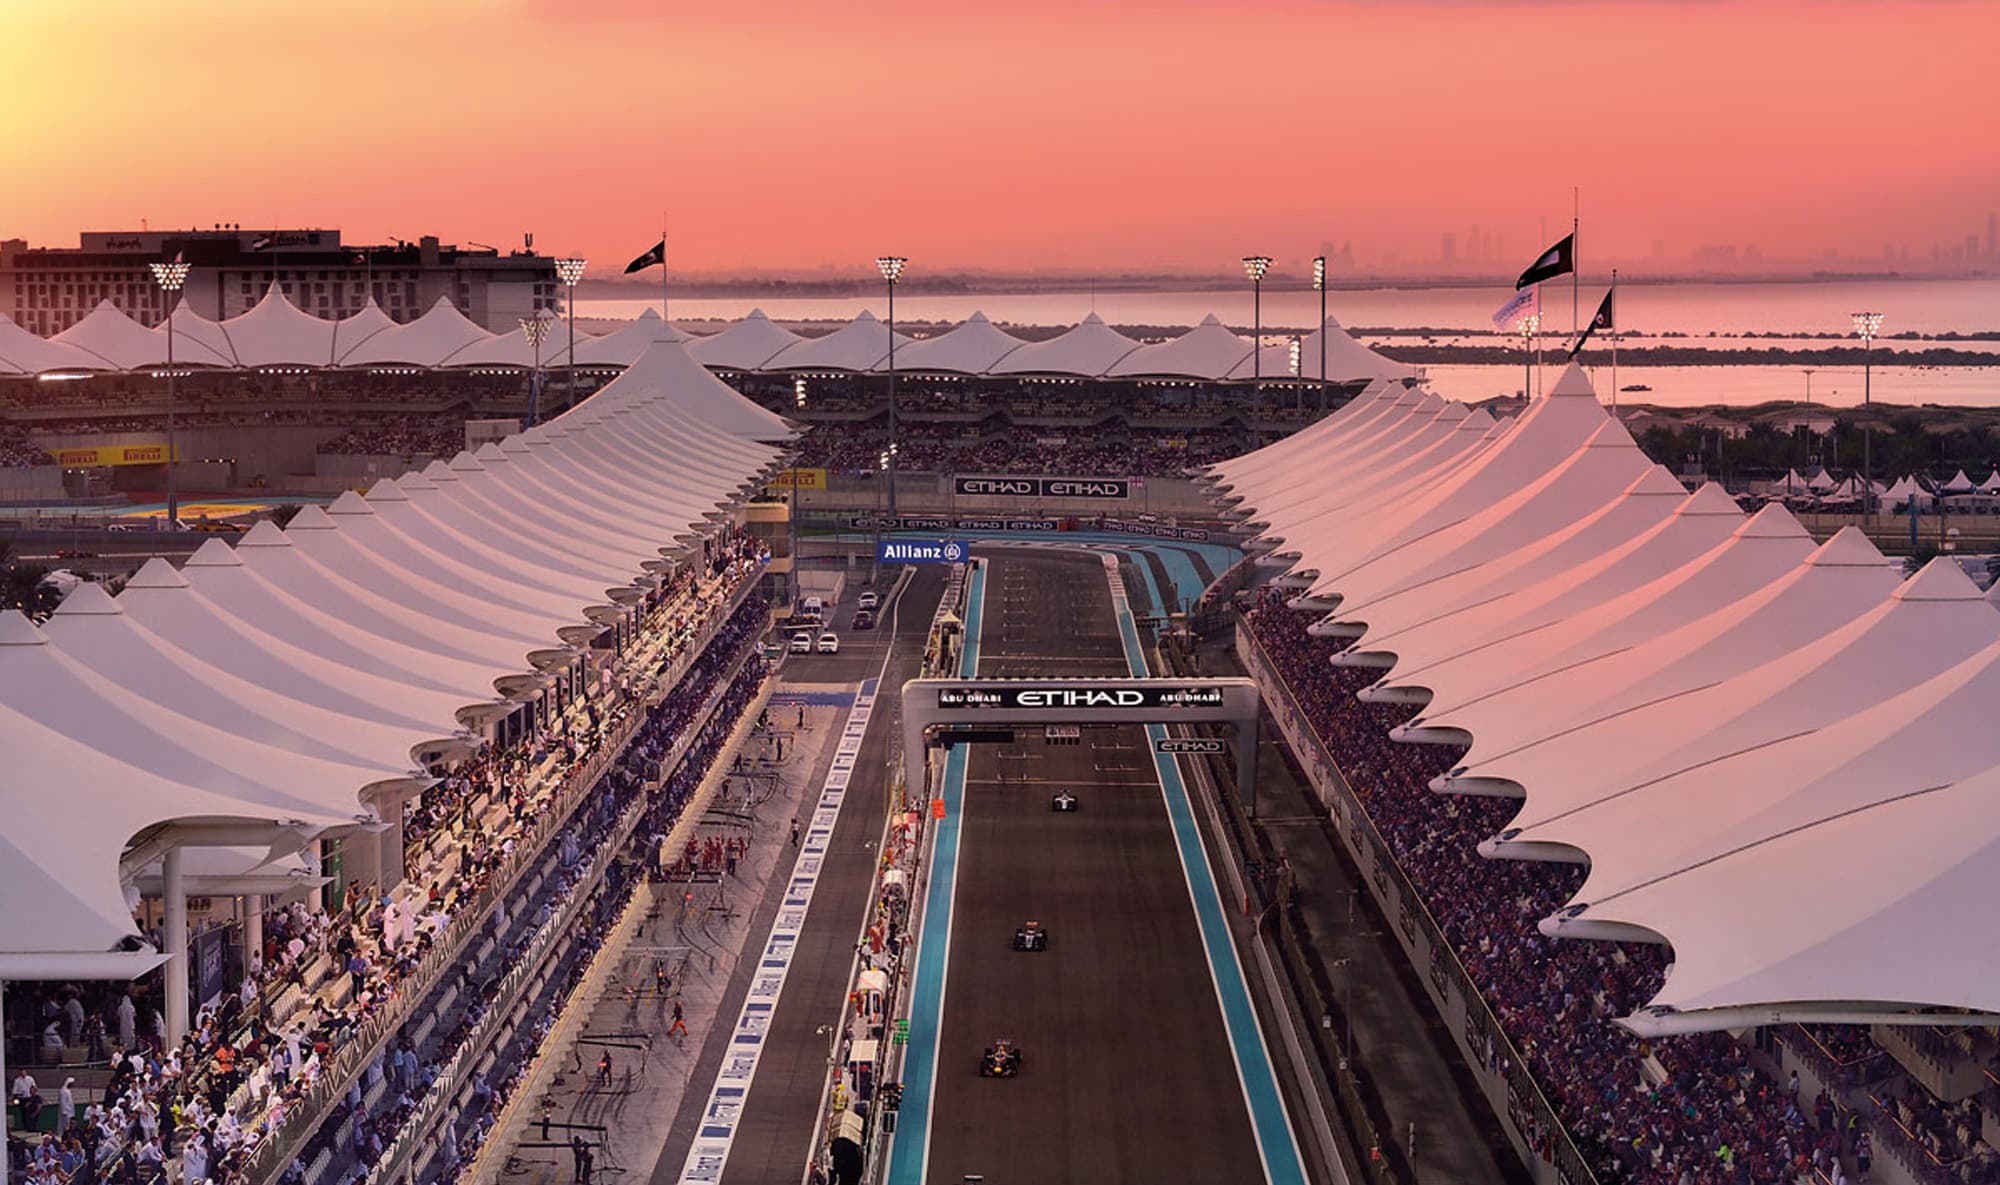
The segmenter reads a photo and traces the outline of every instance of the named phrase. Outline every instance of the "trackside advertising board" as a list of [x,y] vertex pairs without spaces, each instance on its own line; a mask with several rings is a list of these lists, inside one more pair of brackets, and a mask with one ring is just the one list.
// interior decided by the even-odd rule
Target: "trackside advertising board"
[[903,540],[885,538],[879,544],[878,559],[882,562],[907,563],[962,563],[968,558],[965,543],[957,540],[935,539]]

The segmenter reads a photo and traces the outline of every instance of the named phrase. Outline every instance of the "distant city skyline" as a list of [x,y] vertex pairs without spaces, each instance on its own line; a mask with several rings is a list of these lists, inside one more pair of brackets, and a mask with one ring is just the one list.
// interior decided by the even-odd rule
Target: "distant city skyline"
[[2000,77],[1983,60],[2000,38],[2000,6],[1931,2],[1889,8],[1856,2],[1411,4],[1268,2],[1226,7],[1134,2],[965,9],[896,0],[858,10],[773,0],[750,14],[725,5],[680,12],[626,0],[438,0],[434,3],[192,0],[171,7],[6,5],[0,38],[31,47],[0,80],[0,101],[19,114],[0,133],[12,167],[0,183],[0,236],[63,247],[87,229],[326,225],[371,242],[436,231],[466,242],[587,254],[593,277],[611,276],[667,228],[674,270],[712,274],[860,269],[884,250],[911,256],[913,271],[1218,272],[1252,250],[1295,272],[1325,242],[1349,268],[1396,275],[1446,263],[1486,273],[1517,265],[1569,227],[1573,186],[1582,191],[1581,263],[1756,260],[1764,268],[1906,264],[1918,270],[1993,262],[2000,160],[1977,150],[2000,103]]

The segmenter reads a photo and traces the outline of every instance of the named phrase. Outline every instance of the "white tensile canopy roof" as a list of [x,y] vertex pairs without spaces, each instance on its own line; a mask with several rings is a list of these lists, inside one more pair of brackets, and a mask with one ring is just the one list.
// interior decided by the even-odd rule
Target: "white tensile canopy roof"
[[1363,638],[1337,661],[1385,669],[1363,698],[1425,705],[1394,739],[1471,746],[1435,791],[1523,796],[1522,813],[1480,849],[1491,858],[1588,861],[1591,870],[1574,902],[1542,925],[1563,940],[1667,941],[1674,947],[1670,975],[1654,1000],[1624,1023],[1643,1034],[1706,1030],[1797,1019],[1938,1023],[1940,1009],[2000,1015],[2000,958],[1965,942],[2000,883],[2000,807],[1980,806],[2000,796],[2000,737],[1983,723],[2000,688],[2000,612],[1948,558],[1906,580],[1852,528],[1817,547],[1782,505],[1746,518],[1716,486],[1683,496],[1660,469],[1629,463],[1630,437],[1599,408],[1580,370],[1573,369],[1513,427],[1458,455],[1438,451],[1453,420],[1426,396],[1377,389],[1283,443],[1215,467],[1216,490],[1295,570],[1334,619],[1313,628]]
[[[106,299],[72,327],[50,339],[95,355],[117,370],[134,370],[166,363],[168,350],[165,332],[142,326]],[[202,322],[212,332],[204,339],[177,332],[173,345],[175,362],[212,367],[233,367],[235,363],[213,322]]]
[[453,361],[455,355],[493,336],[461,313],[447,297],[441,297],[430,309],[414,320],[373,335],[342,356],[340,362],[342,366],[393,365],[433,367]]
[[[176,306],[167,320],[171,323],[173,360],[177,366],[205,353],[222,360],[217,365],[234,368],[244,365],[236,355],[232,344],[220,323],[199,314],[183,299]],[[161,339],[161,360],[165,361],[169,326],[164,323],[149,331]],[[198,351],[191,356],[190,349]]]
[[[16,613],[0,614],[0,737],[13,779],[32,789],[0,815],[0,892],[37,905],[0,917],[0,970],[97,967],[134,928],[122,886],[146,874],[144,863],[121,867],[134,836],[161,823],[222,823],[269,836],[279,857],[320,831],[355,825],[422,784],[412,759],[464,743],[456,734],[468,719],[492,719],[512,709],[501,688],[533,688],[536,656],[561,651],[564,634],[644,575],[782,459],[755,438],[787,435],[783,421],[752,407],[670,344],[658,344],[596,398],[535,430],[373,490],[302,511],[285,530],[262,522],[233,546],[211,537],[179,571],[155,558],[114,599],[95,583],[78,586],[44,631]],[[249,852],[218,868],[230,876],[277,866]]]
[[114,367],[104,359],[62,342],[43,338],[22,328],[6,315],[0,313],[0,374],[32,375],[54,372],[100,370]]
[[[492,334],[467,346],[449,357],[444,364],[454,367],[479,366],[503,366],[529,368],[539,365],[547,370],[569,366],[570,337],[567,322],[550,314],[543,318],[545,324],[544,335],[539,347],[531,345],[524,330],[517,328],[512,331]],[[590,335],[578,331],[575,340],[579,355],[591,340]]]
[[747,316],[710,336],[694,340],[687,345],[690,355],[706,366],[740,370],[760,370],[780,353],[806,339],[771,321],[761,309],[753,309]]
[[[895,357],[896,369],[907,372],[926,372],[976,375],[987,373],[1010,353],[1023,346],[1023,342],[994,326],[981,312],[975,311],[965,322],[938,336],[898,347]],[[887,358],[876,369],[886,369]]]
[[1229,330],[1211,313],[1200,324],[1175,339],[1143,346],[1132,351],[1105,371],[1107,377],[1176,377],[1221,381],[1248,357],[1252,344]]
[[690,417],[721,432],[756,440],[790,440],[799,432],[783,418],[742,395],[694,360],[686,346],[662,341],[649,347],[626,371],[599,391],[589,404],[579,405],[578,410],[594,404],[601,413],[605,407],[623,399],[663,398]]
[[397,325],[376,303],[371,295],[361,311],[335,322],[331,361],[333,365],[342,365],[346,356],[356,351],[365,343],[378,334],[396,329]]
[[1956,474],[1940,488],[1940,493],[1953,494],[1973,493],[1976,487],[1962,468]]
[[1303,377],[1319,380],[1321,342],[1324,337],[1326,379],[1331,382],[1349,382],[1365,379],[1406,379],[1415,377],[1415,368],[1387,358],[1357,341],[1330,314],[1320,329],[1301,339],[1301,369]]
[[248,368],[279,365],[329,366],[334,356],[334,324],[296,308],[274,280],[258,303],[247,311],[220,324],[240,365]]
[[1293,376],[1291,369],[1291,346],[1289,342],[1263,347],[1255,367],[1247,356],[1228,376],[1232,380],[1291,378],[1317,382],[1320,378],[1322,337],[1325,343],[1325,367],[1328,382],[1341,383],[1379,379],[1410,379],[1416,376],[1415,368],[1389,359],[1358,342],[1329,314],[1322,328],[1299,338],[1298,374]]
[[1142,345],[1110,327],[1093,311],[1076,326],[1057,337],[1023,344],[998,359],[989,369],[992,374],[1033,374],[1059,376],[1098,377]]
[[690,339],[686,334],[663,319],[657,312],[648,308],[630,322],[608,334],[586,340],[580,335],[576,350],[578,364],[627,366],[633,363],[655,342],[687,343]]
[[[879,369],[889,353],[890,335],[887,327],[865,308],[848,324],[823,337],[800,341],[765,362],[761,368],[769,370],[815,370],[865,372]],[[895,338],[898,352],[912,344],[912,339],[900,334]]]

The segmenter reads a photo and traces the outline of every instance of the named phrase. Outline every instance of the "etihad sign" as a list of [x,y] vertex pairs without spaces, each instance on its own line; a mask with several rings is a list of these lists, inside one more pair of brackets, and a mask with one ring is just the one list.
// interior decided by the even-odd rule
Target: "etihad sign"
[[1027,710],[1112,708],[1138,709],[1214,708],[1224,706],[1224,689],[1217,687],[1124,687],[1106,686],[1020,687],[990,686],[940,687],[937,692],[938,708],[990,708]]
[[1131,481],[1125,478],[1079,478],[1075,477],[1037,478],[994,476],[955,476],[954,489],[957,496],[968,497],[985,496],[1030,497],[1065,499],[1123,500],[1130,497]]

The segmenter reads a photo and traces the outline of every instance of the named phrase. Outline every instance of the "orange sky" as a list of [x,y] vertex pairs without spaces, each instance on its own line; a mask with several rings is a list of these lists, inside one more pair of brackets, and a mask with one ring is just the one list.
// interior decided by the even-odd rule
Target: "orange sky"
[[1295,268],[1325,240],[1351,240],[1362,261],[1435,259],[1441,231],[1499,230],[1511,258],[1530,254],[1540,218],[1567,223],[1572,185],[1582,186],[1588,259],[1756,242],[1766,257],[1817,258],[1825,246],[1871,260],[1892,240],[1920,254],[1978,231],[2000,202],[2000,157],[1991,139],[2000,107],[2000,5],[1970,2],[1566,3],[1041,0],[978,5],[952,0],[708,0],[1,0],[0,236],[70,246],[78,230],[215,223],[341,226],[351,241],[430,234],[507,246],[531,229],[542,249],[589,253],[595,270],[643,250],[666,212],[676,270],[849,268],[892,249],[935,271],[961,267],[1226,270],[1253,248]]

